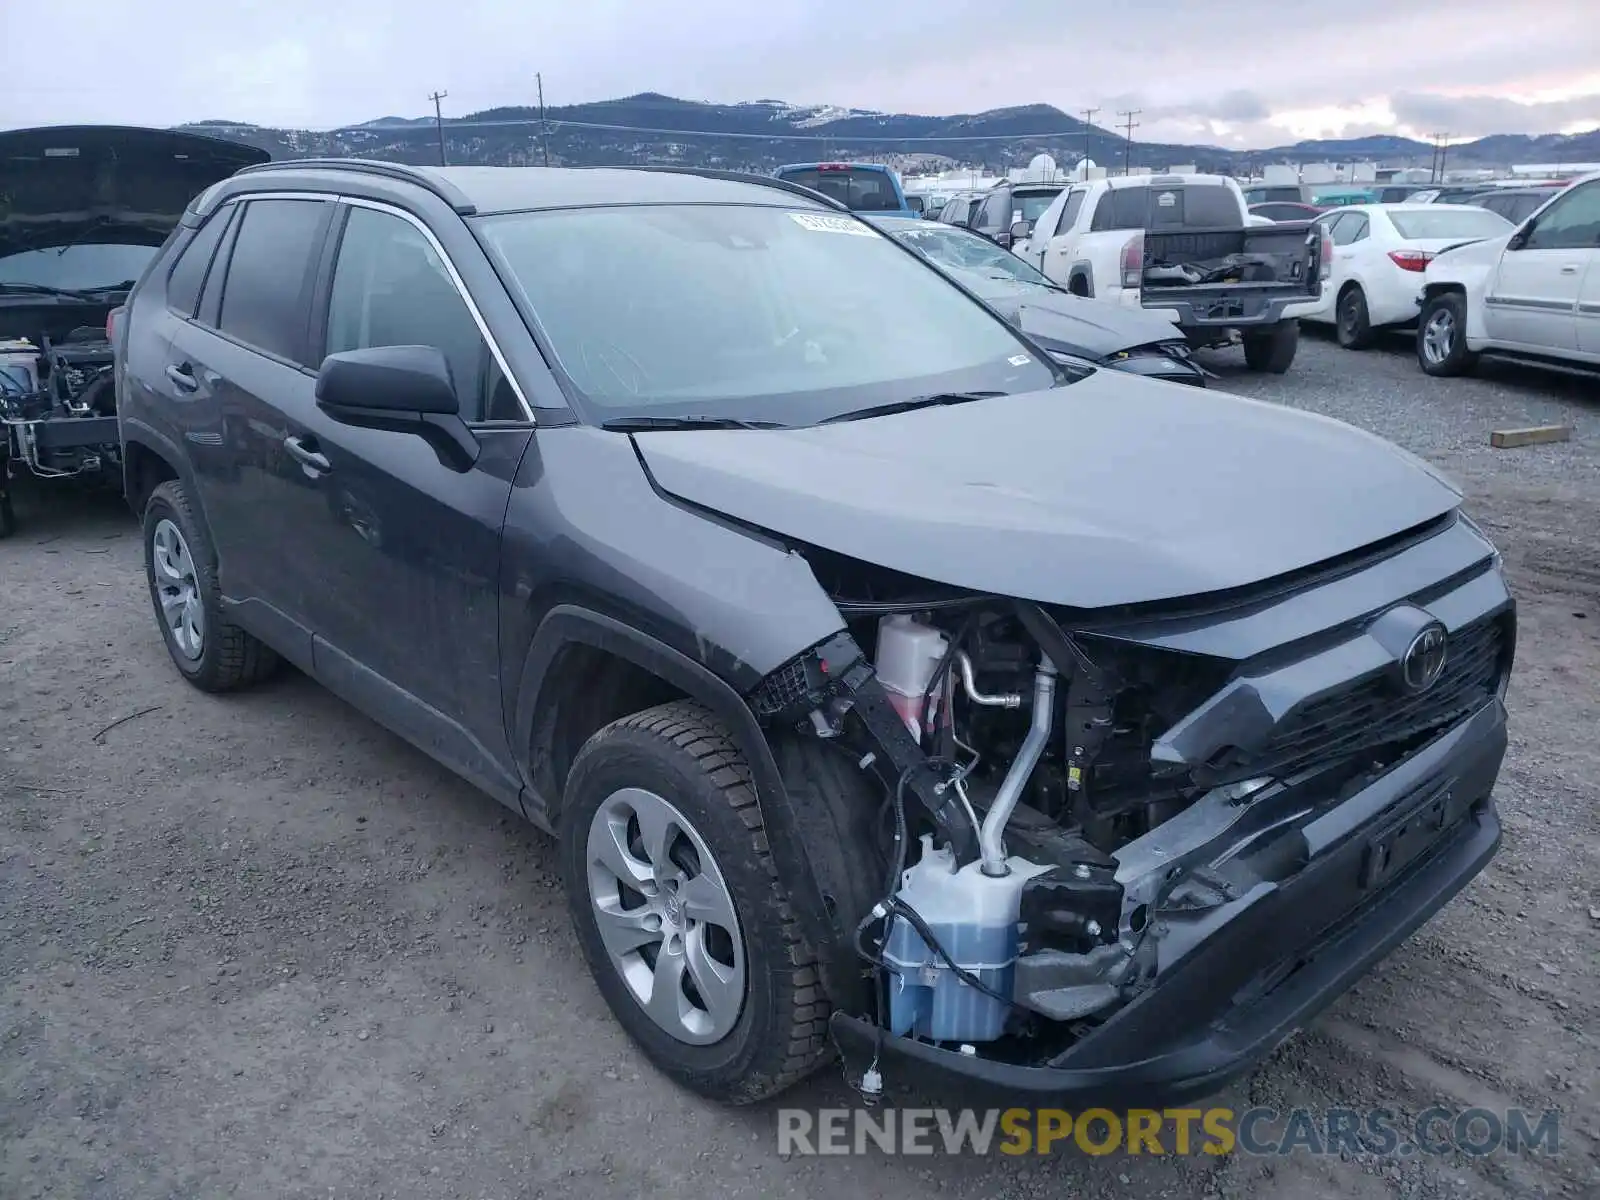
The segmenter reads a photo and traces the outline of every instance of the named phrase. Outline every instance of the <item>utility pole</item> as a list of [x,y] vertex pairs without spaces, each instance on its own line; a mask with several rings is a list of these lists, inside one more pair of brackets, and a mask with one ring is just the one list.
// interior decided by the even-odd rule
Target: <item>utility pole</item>
[[1083,144],[1084,178],[1087,179],[1087,163],[1090,159],[1090,155],[1092,144],[1092,125],[1093,117],[1101,110],[1097,108],[1088,108],[1082,111],[1084,125],[1083,132]]
[[436,112],[436,129],[438,138],[439,156],[440,166],[447,165],[445,137],[442,124],[442,110],[439,102],[448,95],[448,91],[436,91],[428,97],[434,103]]
[[1438,151],[1438,180],[1441,184],[1445,182],[1445,166],[1450,135],[1447,131],[1446,133],[1440,135]]
[[1143,110],[1119,110],[1118,116],[1124,118],[1122,122],[1125,132],[1124,176],[1131,174],[1131,145],[1132,131],[1140,125],[1135,119]]
[[546,168],[550,166],[548,148],[545,106],[542,88],[542,73],[536,73],[536,78],[540,119],[540,138],[543,164]]

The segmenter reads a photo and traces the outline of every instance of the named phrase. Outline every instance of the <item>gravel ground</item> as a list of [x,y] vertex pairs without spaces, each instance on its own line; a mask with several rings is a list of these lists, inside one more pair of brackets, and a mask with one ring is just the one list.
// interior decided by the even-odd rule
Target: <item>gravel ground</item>
[[[1287,378],[1249,377],[1231,354],[1215,357],[1222,387],[1355,421],[1429,458],[1467,485],[1475,513],[1500,541],[1522,608],[1512,748],[1499,791],[1507,843],[1484,876],[1330,1011],[1219,1102],[1420,1110],[1434,1103],[1563,1111],[1558,1157],[1290,1157],[778,1158],[773,1108],[726,1112],[680,1092],[645,1066],[603,1009],[569,933],[550,843],[304,678],[290,674],[254,693],[218,700],[187,689],[169,665],[144,592],[136,530],[115,501],[57,498],[43,511],[23,497],[21,533],[0,552],[0,1188],[1,1197],[599,1197],[947,1197],[1596,1196],[1599,1184],[1600,903],[1596,669],[1600,664],[1600,414],[1594,384],[1504,368],[1459,383],[1424,379],[1402,344],[1357,355],[1310,337]],[[1489,429],[1559,421],[1576,427],[1566,445],[1493,452]],[[844,1106],[852,1094],[831,1071],[791,1094],[794,1106]]]

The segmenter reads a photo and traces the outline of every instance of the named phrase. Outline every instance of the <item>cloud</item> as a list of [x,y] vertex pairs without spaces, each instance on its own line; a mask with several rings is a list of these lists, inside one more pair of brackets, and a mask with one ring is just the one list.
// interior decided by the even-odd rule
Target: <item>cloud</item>
[[[578,20],[571,5],[456,0],[442,12],[433,0],[146,0],[132,8],[85,0],[50,0],[51,26],[71,30],[71,71],[64,75],[59,54],[12,54],[0,92],[0,127],[85,121],[168,124],[211,117],[324,128],[390,115],[423,115],[432,90],[447,90],[446,115],[534,101],[534,72],[542,72],[547,101],[562,105],[650,91],[724,102],[766,97],[904,112],[950,114],[1045,102],[1072,114],[1094,105],[1109,127],[1118,108],[1142,108],[1138,139],[1266,146],[1296,140],[1286,113],[1335,113],[1347,125],[1367,125],[1400,80],[1406,86],[1393,122],[1471,132],[1556,130],[1594,115],[1594,106],[1547,93],[1600,94],[1600,27],[1593,0],[1537,0],[1509,20],[1502,0],[1346,0],[1339,6],[1284,5],[1283,0],[1235,0],[1224,10],[1186,0],[1130,0],[1119,6],[1065,6],[1058,0],[1009,0],[997,10],[970,0],[921,0],[913,20],[900,8],[838,0],[761,7],[756,21],[746,0],[698,0],[690,6],[646,5],[634,0],[588,0]],[[37,41],[36,5],[0,0],[0,43],[21,46]]]
[[1390,105],[1398,123],[1412,128],[1450,134],[1457,138],[1497,134],[1559,131],[1577,125],[1600,126],[1600,93],[1553,101],[1521,102],[1501,96],[1481,95],[1456,96],[1419,92],[1401,92],[1390,97]]

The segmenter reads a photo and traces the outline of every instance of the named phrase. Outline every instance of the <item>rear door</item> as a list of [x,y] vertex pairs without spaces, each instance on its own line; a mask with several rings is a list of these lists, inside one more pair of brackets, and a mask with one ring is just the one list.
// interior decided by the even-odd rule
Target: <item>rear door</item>
[[1600,248],[1600,179],[1568,189],[1539,213],[1505,251],[1486,293],[1484,318],[1487,334],[1498,343],[1557,353],[1575,351],[1578,347],[1578,301],[1583,282]]
[[476,465],[464,471],[446,463],[416,434],[353,427],[332,420],[306,394],[284,416],[299,459],[280,463],[281,535],[316,565],[319,587],[310,607],[316,674],[325,684],[479,784],[497,792],[511,779],[498,684],[499,545],[513,474],[533,435],[529,411],[506,376],[481,319],[438,241],[413,216],[381,205],[350,201],[320,274],[311,341],[314,356],[392,345],[434,345],[448,360],[465,419],[482,447]]
[[166,374],[179,395],[188,392],[208,419],[195,421],[185,433],[217,555],[220,586],[227,601],[241,609],[241,619],[301,666],[309,665],[308,609],[319,585],[315,568],[285,529],[293,520],[281,506],[296,499],[281,487],[285,463],[286,411],[311,399],[315,383],[307,341],[309,308],[314,271],[335,205],[329,200],[310,198],[248,198],[231,207],[239,209],[209,269],[194,318],[176,327]]

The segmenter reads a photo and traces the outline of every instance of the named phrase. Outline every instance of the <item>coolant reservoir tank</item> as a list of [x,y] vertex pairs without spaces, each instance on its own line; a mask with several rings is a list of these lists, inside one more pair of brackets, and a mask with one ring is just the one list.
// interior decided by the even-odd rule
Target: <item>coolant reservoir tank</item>
[[[1021,892],[1027,881],[1049,869],[1016,857],[1008,859],[1009,874],[999,877],[986,876],[976,861],[958,869],[951,849],[934,849],[932,835],[923,835],[921,859],[904,873],[897,897],[916,911],[950,959],[1003,998],[1012,996]],[[893,976],[889,985],[891,1032],[943,1041],[990,1042],[1002,1034],[1009,1005],[962,980],[933,946],[929,945],[911,922],[897,914],[893,919],[883,957]]]
[[912,733],[920,742],[925,724],[930,724],[924,703],[935,673],[948,648],[948,641],[940,631],[905,614],[896,614],[880,620],[875,660],[877,676],[889,699]]

